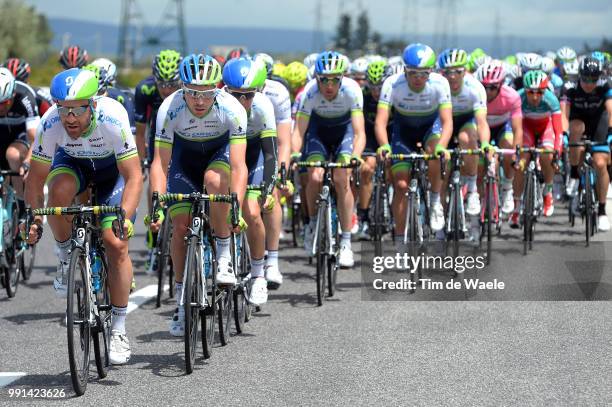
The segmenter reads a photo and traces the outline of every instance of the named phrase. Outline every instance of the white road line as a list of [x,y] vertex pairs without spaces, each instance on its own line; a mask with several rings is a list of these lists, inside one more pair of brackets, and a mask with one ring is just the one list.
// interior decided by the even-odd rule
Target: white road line
[[[157,285],[150,285],[145,287],[134,292],[130,295],[127,309],[127,313],[134,311],[140,306],[150,300],[156,297],[157,293]],[[164,287],[164,291],[168,290],[170,286],[166,285]]]
[[27,372],[0,372],[0,388],[1,388],[8,385],[14,381],[24,376],[26,376]]

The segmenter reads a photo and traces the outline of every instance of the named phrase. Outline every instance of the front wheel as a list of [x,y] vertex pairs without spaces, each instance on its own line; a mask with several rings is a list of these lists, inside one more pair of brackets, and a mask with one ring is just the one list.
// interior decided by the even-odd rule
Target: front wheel
[[198,328],[200,313],[200,300],[201,296],[200,292],[201,288],[200,279],[202,269],[198,254],[199,250],[197,236],[192,236],[189,241],[187,252],[187,258],[184,277],[184,289],[183,300],[185,312],[185,322],[184,337],[186,372],[189,374],[193,372],[197,347]]
[[94,353],[97,371],[99,378],[105,378],[108,373],[108,369],[110,365],[109,353],[110,349],[111,323],[111,309],[110,292],[107,279],[108,275],[106,261],[102,261],[103,267],[100,273],[101,286],[102,288],[95,296],[99,315],[96,319],[96,328],[92,335],[94,347]]

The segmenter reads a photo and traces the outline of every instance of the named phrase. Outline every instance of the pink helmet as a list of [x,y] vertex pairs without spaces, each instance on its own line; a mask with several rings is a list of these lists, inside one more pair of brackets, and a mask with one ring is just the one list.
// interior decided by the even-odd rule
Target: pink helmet
[[494,60],[480,66],[477,70],[475,74],[476,78],[484,85],[494,84],[498,84],[504,81],[506,74],[504,67],[503,62],[498,60]]

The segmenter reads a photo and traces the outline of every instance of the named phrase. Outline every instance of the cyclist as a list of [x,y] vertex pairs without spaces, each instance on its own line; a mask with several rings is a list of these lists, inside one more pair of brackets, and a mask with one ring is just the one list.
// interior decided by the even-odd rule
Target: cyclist
[[[252,284],[250,296],[250,302],[256,305],[261,305],[267,302],[267,284],[264,272],[264,257],[267,231],[264,227],[261,211],[270,212],[274,206],[281,206],[275,204],[275,198],[272,193],[278,169],[276,137],[276,125],[273,106],[270,100],[263,94],[258,91],[264,84],[266,77],[265,66],[259,62],[243,58],[229,60],[223,69],[223,80],[226,86],[226,91],[237,99],[246,110],[248,119],[246,135],[247,139],[246,162],[248,170],[248,185],[263,185],[263,191],[247,191],[246,202],[244,206],[245,220],[249,226],[247,233],[251,258],[251,272]],[[260,209],[260,200],[262,204]]]
[[[107,90],[113,99],[115,94],[119,102],[125,105],[128,104],[134,105],[134,94],[133,89],[117,85],[117,79],[118,71],[114,62],[106,58],[97,58],[90,64],[97,66],[102,70],[106,71],[106,79],[105,79]],[[126,98],[131,100],[125,102]],[[116,91],[119,91],[123,94],[120,94]]]
[[574,49],[569,47],[565,46],[558,49],[556,53],[555,64],[556,66],[553,72],[559,76],[563,78],[565,77],[567,73],[565,69],[565,64],[570,62],[577,61],[577,55]]
[[[2,65],[0,65],[10,70],[16,80],[27,84],[29,80],[31,69],[29,63],[23,59],[17,58],[9,58]],[[53,103],[48,90],[38,87],[32,87],[36,96],[36,102],[39,114],[42,116]]]
[[[34,140],[37,127],[40,121],[34,90],[26,84],[15,80],[11,72],[5,68],[0,68],[0,168],[25,173],[29,167],[29,162],[27,158],[31,144]],[[23,182],[13,182],[21,210],[23,210]]]
[[[359,159],[365,146],[365,135],[363,113],[363,95],[360,87],[355,81],[344,76],[347,65],[345,57],[335,51],[324,51],[318,57],[315,64],[316,78],[307,84],[302,97],[297,115],[292,144],[294,153],[300,152],[304,142],[306,161],[324,161],[332,157],[339,161],[348,163],[352,158]],[[354,261],[351,240],[352,216],[354,205],[354,198],[350,186],[350,169],[339,169],[334,171],[334,180],[337,198],[338,212],[342,232],[340,244],[339,266],[345,268],[353,267]],[[323,168],[309,168],[306,188],[307,208],[310,221],[306,227],[304,241],[306,251],[311,254],[315,230],[316,200],[322,184]]]
[[302,91],[307,81],[308,72],[308,68],[302,63],[298,61],[295,61],[288,64],[285,70],[284,74],[287,81],[289,85],[292,101],[295,100],[296,95]]
[[366,75],[367,77],[368,62],[366,58],[362,57],[354,59],[350,65],[349,76],[357,82],[363,90],[367,80]]
[[[155,151],[150,174],[150,190],[159,192],[182,193],[202,192],[205,185],[207,193],[225,194],[229,190],[236,193],[241,204],[245,195],[247,176],[247,170],[245,161],[247,116],[245,110],[235,98],[216,87],[222,76],[220,64],[211,56],[200,54],[191,54],[182,60],[180,66],[181,89],[165,99],[158,111],[155,141]],[[170,323],[170,333],[175,336],[182,336],[184,332],[184,307],[180,306],[183,283],[183,274],[186,250],[184,239],[189,230],[191,203],[176,202],[169,205],[168,212],[172,220],[171,256],[176,279],[176,293],[177,307]],[[216,280],[219,285],[234,285],[236,281],[231,262],[230,245],[230,232],[227,222],[229,213],[227,204],[210,203],[211,224],[216,236],[218,270]],[[158,221],[149,225],[157,233],[163,221],[163,212],[159,211]]]
[[[375,153],[378,147],[375,134],[375,123],[377,107],[380,97],[382,86],[384,82],[392,73],[391,68],[384,59],[369,63],[366,73],[367,81],[365,86],[364,97],[364,116],[365,122],[366,144],[364,152]],[[369,209],[373,186],[372,180],[376,165],[376,157],[365,157],[360,169],[360,176],[361,186],[359,190],[359,195],[357,212],[359,221],[358,238],[362,240],[369,240]],[[389,131],[392,127],[392,117],[387,125]]]
[[[403,53],[405,67],[403,73],[394,74],[384,82],[378,106],[375,127],[376,137],[379,144],[378,152],[408,153],[413,152],[417,149],[417,144],[422,143],[428,153],[442,154],[449,142],[452,134],[452,108],[449,84],[446,78],[432,71],[436,61],[435,53],[428,45],[416,43],[406,47]],[[409,184],[409,166],[407,162],[392,162],[392,172],[394,187],[392,210],[395,221],[395,234],[402,239],[406,220],[407,191]],[[444,213],[440,198],[441,182],[439,165],[429,165],[428,172],[431,188],[431,206],[429,222],[433,231],[440,231],[444,226]],[[395,108],[394,123],[390,145],[387,129],[390,108]]]
[[60,55],[59,62],[63,69],[77,68],[81,68],[87,64],[89,57],[87,51],[83,48],[77,45],[70,45],[62,49]]
[[[265,58],[261,61],[265,63],[267,74],[264,86],[261,91],[272,103],[274,110],[274,114],[276,125],[278,148],[278,163],[289,163],[291,151],[291,107],[290,94],[287,87],[282,84],[282,82],[277,81],[271,71],[272,67]],[[265,275],[270,289],[277,289],[282,283],[282,275],[278,266],[278,253],[279,243],[282,226],[282,209],[280,205],[274,205],[271,211],[264,212],[263,218],[266,231],[266,254]],[[277,202],[280,202],[281,194],[287,197],[293,192],[283,186],[280,188],[274,189],[273,193]]]
[[523,88],[523,76],[528,72],[532,70],[540,70],[542,66],[542,58],[539,54],[533,53],[522,53],[518,59],[518,64],[520,68],[520,75],[515,78],[514,81],[513,86],[517,91]]
[[[120,205],[125,211],[126,217],[124,225],[126,236],[125,240],[120,240],[113,232],[113,223],[117,221],[115,216],[106,216],[101,219],[102,237],[109,263],[109,284],[112,307],[112,320],[109,357],[112,364],[124,364],[130,359],[131,351],[125,328],[129,292],[133,272],[131,260],[128,253],[128,238],[133,235],[133,221],[142,189],[142,178],[134,138],[131,132],[126,111],[120,103],[107,97],[96,97],[99,82],[91,71],[72,68],[56,75],[51,82],[51,95],[56,102],[42,118],[32,150],[32,165],[26,180],[26,197],[28,205],[35,208],[44,206],[44,183],[48,180],[48,206],[70,206],[76,196],[84,191],[92,181],[95,185],[99,204],[110,205]],[[67,293],[67,273],[71,243],[71,221],[63,217],[49,217],[48,221],[58,248],[59,261],[54,286],[57,296],[66,298]],[[42,233],[42,217],[36,217],[29,233],[28,241],[32,244],[37,242]]]
[[[610,225],[605,208],[607,192],[609,185],[609,176],[606,168],[610,152],[609,148],[612,132],[612,90],[607,83],[598,84],[603,72],[600,62],[591,57],[586,57],[581,61],[578,81],[574,83],[569,83],[562,94],[561,105],[564,115],[564,128],[569,131],[569,137],[571,143],[580,141],[583,136],[587,136],[591,141],[606,144],[593,146],[593,163],[597,178],[597,193],[599,198],[598,219],[598,228],[602,231],[610,230]],[[579,174],[578,167],[582,159],[579,148],[571,147],[569,152],[571,171],[566,193],[571,197],[577,196]]]
[[[254,58],[265,64],[268,79],[277,82],[281,84],[289,91],[290,87],[285,77],[285,66],[281,64],[274,64],[274,59],[270,55],[263,53],[259,53],[254,56]],[[283,69],[274,69],[278,65],[278,66],[282,65]],[[248,58],[248,55],[243,56]]]
[[[466,75],[466,68],[468,57],[466,52],[461,49],[448,49],[439,54],[438,63],[441,73],[448,81],[450,87],[453,116],[453,132],[449,147],[454,147],[458,144],[463,149],[477,149],[479,140],[483,150],[489,146],[490,132],[487,120],[487,99],[485,90],[482,84],[471,75]],[[473,155],[464,157],[463,173],[467,188],[467,198],[466,213],[475,216],[480,214],[480,201],[477,184],[478,156]]]
[[[548,77],[545,72],[538,70],[533,70],[526,73],[523,78],[523,88],[519,92],[522,101],[523,121],[523,147],[536,147],[555,150],[560,156],[562,144],[562,122],[560,106],[557,98],[549,88]],[[549,153],[540,155],[540,162],[544,178],[543,207],[543,214],[547,217],[552,216],[554,211],[553,186],[554,169],[553,164],[553,155]],[[519,171],[516,176],[514,188],[515,196],[515,210],[511,217],[511,228],[519,228],[519,219],[518,204],[523,188],[524,176],[523,171]],[[529,153],[521,153],[521,159],[523,163],[529,159]]]
[[[494,60],[489,63],[482,65],[475,73],[476,78],[483,84],[487,97],[487,120],[490,130],[492,144],[504,149],[511,149],[518,145],[522,145],[523,136],[521,99],[517,91],[504,83],[505,73],[504,66],[501,61]],[[513,186],[514,174],[513,157],[505,156],[503,160],[503,173],[500,178],[501,187],[502,213],[509,215],[514,211]]]

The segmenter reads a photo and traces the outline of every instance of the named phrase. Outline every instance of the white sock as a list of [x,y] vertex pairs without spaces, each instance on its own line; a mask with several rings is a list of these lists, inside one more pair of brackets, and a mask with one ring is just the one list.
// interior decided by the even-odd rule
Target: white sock
[[504,176],[501,177],[501,182],[502,190],[505,191],[511,191],[513,188],[513,178],[507,178]]
[[432,192],[430,193],[431,203],[432,206],[440,203],[440,193]]
[[472,193],[473,192],[477,192],[477,176],[475,175],[473,176],[466,176],[465,179],[468,191],[468,192]]
[[71,247],[71,239],[68,239],[67,241],[61,242],[56,241],[57,253],[60,260],[60,261],[64,262],[68,262],[69,260],[70,254],[69,256],[69,251]]
[[266,259],[266,266],[273,266],[278,267],[278,250],[268,250],[267,256]]
[[127,313],[127,306],[122,307],[118,307],[112,304],[112,308],[111,315],[112,313],[111,324],[111,331],[116,331],[122,334],[126,334],[125,325],[125,321]]
[[348,232],[342,232],[341,236],[340,245],[343,246],[347,246],[350,250],[351,246],[351,233],[350,231]]
[[251,274],[252,278],[263,277],[264,277],[264,270],[263,268],[265,261],[262,257],[261,259],[252,259],[251,262]]
[[181,297],[183,290],[183,282],[175,282],[175,298],[177,305],[178,306],[180,310]]
[[217,253],[217,260],[218,260],[222,257],[223,257],[228,260],[232,259],[231,258],[230,249],[230,237],[224,238],[222,238],[216,237]]

